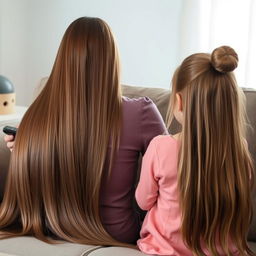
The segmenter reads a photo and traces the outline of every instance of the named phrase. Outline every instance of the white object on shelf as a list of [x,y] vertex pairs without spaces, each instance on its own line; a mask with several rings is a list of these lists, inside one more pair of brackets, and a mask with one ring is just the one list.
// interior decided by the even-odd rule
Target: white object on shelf
[[27,111],[28,107],[22,106],[15,106],[15,113],[11,114],[4,115],[0,115],[0,122],[12,121],[15,120],[21,120],[26,111]]

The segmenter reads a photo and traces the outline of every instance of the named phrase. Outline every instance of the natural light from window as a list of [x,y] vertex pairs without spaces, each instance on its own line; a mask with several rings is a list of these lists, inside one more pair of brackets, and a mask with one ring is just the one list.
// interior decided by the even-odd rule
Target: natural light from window
[[234,48],[238,54],[239,58],[239,65],[235,72],[239,86],[246,87],[256,88],[256,77],[254,73],[255,68],[256,52],[255,48],[256,42],[256,0],[200,0],[200,7],[199,14],[200,12],[199,45],[201,51],[209,51],[221,45],[228,45]]

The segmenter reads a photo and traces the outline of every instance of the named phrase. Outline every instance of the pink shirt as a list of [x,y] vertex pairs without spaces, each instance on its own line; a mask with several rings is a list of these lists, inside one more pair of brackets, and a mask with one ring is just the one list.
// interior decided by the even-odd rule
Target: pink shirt
[[[168,135],[163,136],[158,136],[152,140],[143,158],[140,180],[136,192],[136,199],[139,206],[144,210],[148,210],[148,212],[143,223],[140,234],[141,238],[137,243],[141,251],[148,254],[153,254],[173,256],[193,256],[192,252],[186,247],[183,241],[180,230],[181,220],[181,212],[179,204],[177,170],[179,146],[179,141]],[[234,246],[230,249],[235,252]],[[218,255],[224,255],[222,252]],[[207,255],[209,255],[205,249]]]

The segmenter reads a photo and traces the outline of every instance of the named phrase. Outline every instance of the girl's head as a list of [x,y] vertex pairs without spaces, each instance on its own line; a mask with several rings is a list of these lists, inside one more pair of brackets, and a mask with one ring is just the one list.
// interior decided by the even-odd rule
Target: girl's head
[[184,240],[194,253],[202,255],[202,243],[206,246],[212,255],[217,255],[218,247],[215,245],[219,243],[226,254],[231,255],[228,249],[230,242],[234,243],[243,256],[245,251],[250,252],[246,243],[246,238],[250,222],[251,212],[251,190],[252,163],[245,139],[245,117],[242,91],[238,88],[233,71],[237,67],[238,57],[235,51],[226,45],[216,49],[210,54],[202,53],[194,54],[186,58],[178,68],[173,76],[169,124],[174,116],[182,124],[181,145],[178,176],[182,214],[182,224],[181,228]]
[[[194,107],[200,110],[204,103],[210,106],[214,106],[212,101],[219,100],[216,103],[216,107],[222,105],[221,99],[226,102],[225,94],[229,94],[232,101],[237,108],[239,107],[238,101],[241,96],[238,88],[236,82],[234,75],[232,71],[238,66],[238,57],[235,51],[231,48],[227,46],[223,46],[214,50],[212,54],[201,53],[193,54],[185,59],[175,72],[172,80],[171,109],[170,113],[181,123],[183,123],[184,110],[188,111],[191,108],[192,102]],[[230,111],[226,111],[227,115]]]
[[64,35],[50,76],[45,86],[37,98],[27,111],[20,125],[15,141],[15,148],[12,154],[5,191],[4,198],[0,208],[0,238],[22,235],[33,235],[42,240],[49,241],[48,234],[49,230],[60,238],[72,242],[89,244],[122,245],[110,237],[103,227],[99,213],[99,197],[101,181],[108,153],[110,144],[112,149],[110,160],[118,146],[121,121],[121,98],[119,78],[119,67],[118,54],[113,36],[110,29],[106,23],[100,19],[83,17],[76,20],[70,25]]

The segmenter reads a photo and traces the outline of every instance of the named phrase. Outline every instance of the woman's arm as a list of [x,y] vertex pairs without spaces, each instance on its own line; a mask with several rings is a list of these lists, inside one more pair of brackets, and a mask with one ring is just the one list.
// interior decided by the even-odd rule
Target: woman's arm
[[143,158],[140,178],[136,191],[135,195],[137,202],[141,209],[146,210],[147,210],[151,209],[156,202],[157,201],[158,193],[158,179],[159,179],[156,174],[158,171],[158,158],[157,153],[155,147],[154,140],[152,140]]

